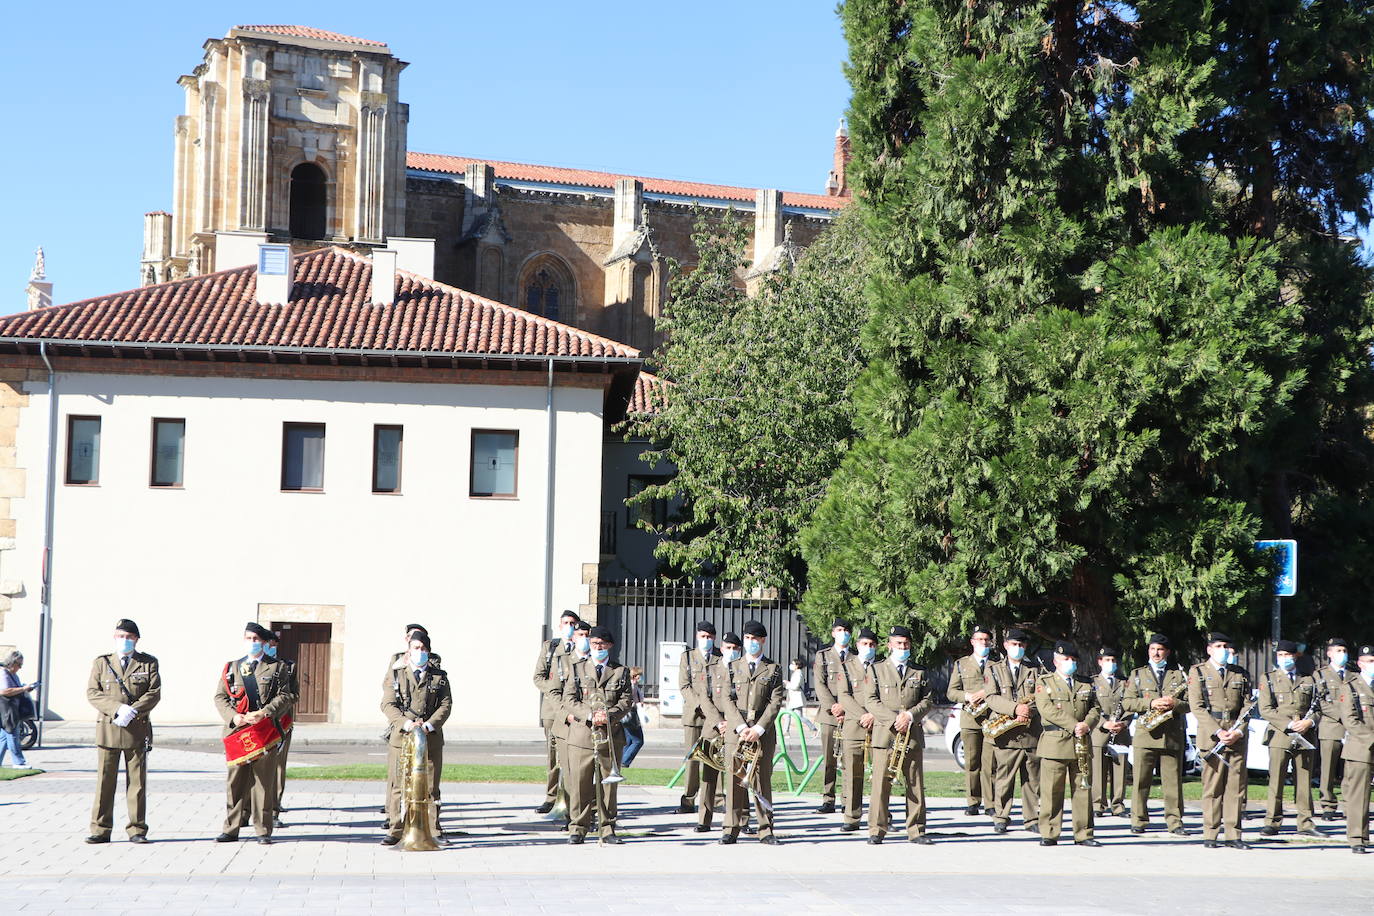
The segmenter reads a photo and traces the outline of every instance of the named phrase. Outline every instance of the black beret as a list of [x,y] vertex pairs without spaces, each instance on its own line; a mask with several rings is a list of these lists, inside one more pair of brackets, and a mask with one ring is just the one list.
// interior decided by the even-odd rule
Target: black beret
[[871,629],[867,627],[861,627],[856,638],[857,640],[868,639],[872,640],[876,643],[877,639],[876,633]]
[[411,623],[406,625],[404,631],[407,636],[411,634],[412,632],[417,630],[421,632],[428,633],[427,628],[420,624],[416,623]]
[[1217,631],[1215,631],[1208,634],[1207,641],[1208,644],[1219,642],[1232,642],[1231,638],[1227,635]]
[[257,636],[264,641],[271,641],[274,637],[270,630],[255,622],[248,622],[245,627],[245,632],[250,633]]
[[1008,630],[1005,635],[1005,641],[1009,641],[1013,640],[1024,641],[1028,640],[1027,634],[1022,629],[1013,627]]
[[570,619],[576,622],[581,620],[580,615],[570,609],[566,609],[561,612],[559,619]]
[[432,651],[432,642],[428,633],[422,629],[411,632],[408,635],[409,641],[417,641],[421,643],[426,651]]
[[574,630],[580,632],[586,632],[592,630],[592,625],[585,620],[579,619],[575,625]]
[[615,638],[610,628],[603,626],[595,626],[590,628],[589,638],[595,639],[599,639],[606,642],[615,643]]
[[975,636],[981,633],[988,635],[989,637],[993,636],[992,630],[982,625],[975,625],[972,630],[970,635]]
[[1116,648],[1109,646],[1103,646],[1098,650],[1097,657],[1100,658],[1109,657],[1118,658],[1119,654]]
[[1329,648],[1333,647],[1346,648],[1348,649],[1348,644],[1343,638],[1337,637],[1333,637],[1327,640],[1326,646]]
[[730,644],[739,645],[742,641],[738,634],[733,632],[727,631],[722,638],[722,642]]
[[842,628],[846,630],[851,630],[851,626],[848,621],[841,618],[834,618],[831,625],[831,629],[837,628]]
[[136,638],[142,638],[137,625],[134,621],[126,618],[117,621],[114,628],[117,631],[122,631],[131,634]]
[[903,637],[909,639],[913,638],[909,628],[904,626],[896,625],[891,628],[889,635],[891,637]]
[[1357,653],[1357,657],[1374,655],[1374,645],[1365,644],[1360,646]]
[[1286,640],[1279,640],[1275,645],[1275,652],[1286,652],[1292,654],[1298,654],[1298,648],[1296,642],[1284,639]]
[[1065,640],[1058,641],[1053,649],[1055,653],[1066,657],[1079,658],[1079,651],[1077,647],[1073,642]]
[[1168,637],[1162,634],[1156,633],[1150,636],[1148,642],[1149,645],[1158,645],[1165,648],[1170,648],[1170,643]]
[[767,637],[767,630],[760,621],[752,620],[745,623],[743,627],[743,631],[746,636],[763,637]]
[[696,623],[695,630],[706,632],[713,636],[717,635],[717,630],[714,624],[709,621],[701,620]]

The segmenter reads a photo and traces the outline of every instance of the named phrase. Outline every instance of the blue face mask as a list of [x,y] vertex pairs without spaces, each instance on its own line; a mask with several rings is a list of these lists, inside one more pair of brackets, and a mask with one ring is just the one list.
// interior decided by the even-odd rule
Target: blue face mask
[[563,627],[562,634],[563,640],[568,641],[572,639],[574,631],[574,624],[570,623]]
[[1334,654],[1330,659],[1330,664],[1333,669],[1344,669],[1348,662],[1348,657],[1347,653],[1342,651]]
[[595,661],[599,663],[604,663],[609,658],[610,650],[603,648],[601,649],[596,649],[592,651],[592,656]]
[[889,655],[895,664],[905,664],[910,656],[910,649],[893,649]]
[[713,638],[707,637],[698,639],[698,648],[704,653],[710,653],[714,646],[714,642]]
[[876,646],[865,646],[859,648],[859,653],[862,661],[871,662],[876,656]]
[[421,649],[419,650],[412,650],[411,655],[412,664],[416,667],[423,667],[427,665],[431,654],[425,650]]
[[835,645],[842,647],[846,647],[850,641],[851,635],[848,631],[842,630],[835,634],[834,635],[834,639]]
[[973,650],[975,656],[981,659],[987,657],[990,652],[990,646],[975,646]]
[[1115,675],[1117,668],[1117,664],[1114,662],[1101,662],[1099,666],[1103,676],[1109,677]]
[[741,654],[739,648],[731,648],[726,650],[725,657],[727,661],[732,662],[739,659]]
[[1231,665],[1237,664],[1238,656],[1234,649],[1227,649],[1226,664]]
[[589,637],[585,635],[577,637],[575,641],[575,647],[579,653],[586,654],[589,650]]
[[1067,678],[1071,677],[1077,672],[1077,662],[1072,659],[1067,659],[1059,663],[1059,670],[1060,674]]
[[746,653],[750,656],[757,656],[761,653],[762,645],[758,640],[752,639],[745,639],[745,647]]
[[1024,647],[1018,645],[1007,647],[1007,653],[1009,658],[1016,661],[1020,661],[1024,656],[1026,651]]
[[276,658],[278,653],[278,646],[270,644],[266,646],[264,651],[267,656],[271,658]]
[[1296,663],[1294,658],[1291,656],[1282,656],[1277,659],[1279,667],[1286,671],[1290,671],[1294,669]]
[[1150,667],[1156,671],[1164,670],[1168,660],[1151,660],[1149,663]]
[[116,654],[125,655],[134,652],[135,640],[131,638],[124,638],[116,637],[114,641]]
[[264,653],[265,647],[263,643],[256,641],[248,641],[248,653],[250,657],[256,658],[260,656]]

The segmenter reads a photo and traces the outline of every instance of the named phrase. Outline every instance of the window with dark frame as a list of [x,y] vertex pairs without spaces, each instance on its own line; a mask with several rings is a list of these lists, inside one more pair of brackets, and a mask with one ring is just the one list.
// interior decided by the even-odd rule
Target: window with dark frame
[[[639,522],[641,518],[654,528],[660,528],[668,522],[668,500],[661,498],[654,498],[649,504],[647,508],[641,504],[627,503],[627,528],[634,529],[639,528]],[[654,475],[630,475],[628,479],[627,500],[636,496],[647,488],[666,483],[670,477]]]
[[325,425],[317,423],[298,423],[286,422],[283,426],[281,490],[286,491],[318,492],[323,490],[323,481],[325,442]]
[[99,480],[99,461],[101,420],[100,416],[86,416],[68,415],[67,446],[65,482],[69,485],[97,485]]
[[165,419],[155,418],[153,422],[150,476],[150,486],[162,488],[178,488],[183,486],[185,419]]
[[470,496],[476,498],[498,497],[512,498],[517,496],[519,432],[500,430],[472,430]]
[[399,425],[375,425],[372,476],[372,493],[399,493],[401,489],[401,472],[403,433],[403,427]]
[[526,310],[553,320],[559,320],[560,287],[558,282],[548,270],[540,269],[528,280],[526,288]]

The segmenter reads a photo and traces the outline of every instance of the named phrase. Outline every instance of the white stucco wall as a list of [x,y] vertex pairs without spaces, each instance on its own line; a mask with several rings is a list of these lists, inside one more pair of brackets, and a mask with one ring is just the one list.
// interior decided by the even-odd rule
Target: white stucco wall
[[[160,657],[165,687],[155,723],[216,721],[211,699],[222,664],[241,653],[243,622],[257,618],[259,605],[339,605],[345,610],[332,640],[343,642],[341,720],[350,723],[380,722],[380,687],[386,660],[401,647],[404,622],[424,622],[455,681],[455,723],[503,725],[536,723],[537,701],[523,650],[540,638],[543,612],[547,426],[544,387],[60,374],[58,378],[59,415],[50,708],[63,719],[90,720],[84,689],[92,657],[108,650],[114,620],[130,616],[142,629],[140,648]],[[557,453],[554,608],[575,607],[587,599],[580,566],[597,561],[601,494],[602,394],[599,389],[556,389]],[[26,675],[36,675],[48,413],[47,383],[32,381],[17,440],[19,466],[28,469],[27,496],[12,503],[19,530],[9,573],[22,576],[27,588],[7,616],[5,638],[27,653]],[[468,497],[471,429],[519,430],[518,498],[483,500]],[[282,423],[326,423],[324,493],[284,493],[280,489]],[[67,415],[102,416],[99,486],[63,486]],[[167,491],[148,487],[153,417],[186,419],[184,489]],[[371,494],[373,424],[403,424],[402,495]]]

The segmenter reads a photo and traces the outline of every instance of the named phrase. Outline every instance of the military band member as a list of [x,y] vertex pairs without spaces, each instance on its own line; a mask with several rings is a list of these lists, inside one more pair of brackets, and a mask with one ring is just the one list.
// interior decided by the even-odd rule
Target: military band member
[[1056,846],[1061,829],[1066,779],[1071,783],[1074,836],[1075,845],[1095,847],[1102,845],[1094,838],[1091,795],[1091,765],[1084,769],[1075,750],[1075,738],[1090,738],[1091,732],[1100,722],[1101,714],[1096,694],[1090,682],[1076,676],[1079,653],[1074,643],[1062,641],[1055,645],[1054,657],[1055,672],[1039,675],[1034,699],[1043,725],[1037,750],[1041,761],[1040,820],[1041,846]]
[[1323,820],[1335,820],[1338,816],[1336,788],[1340,783],[1340,771],[1342,763],[1342,742],[1346,735],[1346,729],[1337,716],[1336,694],[1352,674],[1348,666],[1348,646],[1344,639],[1337,637],[1328,640],[1326,647],[1327,664],[1317,669],[1314,673],[1322,705],[1317,737],[1319,777],[1319,797]]
[[[1203,757],[1203,806],[1204,848],[1218,848],[1218,832],[1224,823],[1228,846],[1239,849],[1249,848],[1242,838],[1242,823],[1246,801],[1248,774],[1246,766],[1248,724],[1242,720],[1234,730],[1228,730],[1251,698],[1252,682],[1247,671],[1235,664],[1235,654],[1230,637],[1214,631],[1208,637],[1208,661],[1193,666],[1189,673],[1189,705],[1197,720],[1197,746]],[[1217,754],[1208,756],[1207,752],[1219,744],[1225,747]]]
[[733,844],[748,818],[747,795],[756,794],[760,843],[777,846],[772,807],[772,766],[776,743],[775,718],[784,705],[783,673],[780,665],[762,653],[768,631],[759,621],[748,621],[744,627],[744,656],[728,665],[726,683],[714,689],[713,703],[727,722],[725,755],[728,764],[742,744],[757,744],[760,751],[755,772],[748,787],[731,776],[727,797],[726,814],[721,844]]
[[1283,786],[1291,762],[1293,770],[1298,834],[1320,837],[1313,824],[1312,784],[1314,751],[1302,748],[1294,735],[1306,740],[1317,735],[1317,723],[1320,718],[1320,699],[1314,676],[1297,674],[1297,645],[1291,640],[1278,640],[1275,652],[1277,667],[1267,672],[1260,682],[1259,711],[1268,724],[1264,741],[1269,750],[1269,780],[1266,809],[1266,823],[1260,834],[1267,836],[1277,835],[1283,820]]
[[557,711],[554,722],[555,741],[563,791],[567,794],[568,752],[568,738],[569,726],[562,708],[564,687],[569,686],[577,663],[591,658],[590,636],[591,624],[584,620],[579,620],[575,625],[571,653],[554,655],[554,680],[549,689],[557,691],[554,700],[554,707]]
[[112,831],[114,798],[121,758],[124,763],[129,820],[126,829],[131,843],[146,843],[147,755],[153,738],[149,713],[160,701],[161,683],[158,660],[136,649],[140,636],[139,628],[133,620],[123,619],[114,624],[114,651],[95,657],[88,680],[87,699],[97,711],[97,784],[87,844],[109,843]]
[[867,695],[867,684],[876,661],[877,636],[871,629],[863,627],[859,631],[855,644],[857,650],[846,659],[841,693],[838,697],[844,709],[840,738],[843,756],[838,775],[841,786],[840,794],[843,801],[843,821],[840,828],[842,832],[858,832],[862,817],[865,771],[865,746],[872,732],[875,718],[865,707]]
[[1039,814],[1040,760],[1036,753],[1041,731],[1041,723],[1033,698],[1041,666],[1026,657],[1029,642],[1027,634],[1019,628],[1010,628],[1004,640],[1005,660],[987,665],[988,702],[993,714],[1016,716],[1020,725],[994,739],[988,737],[985,753],[992,770],[992,793],[987,799],[987,809],[994,821],[994,833],[1003,834],[1008,831],[1017,778],[1021,780],[1021,816],[1023,825],[1032,832],[1039,832]]
[[977,815],[985,802],[990,804],[993,795],[991,774],[993,763],[990,754],[985,754],[982,724],[987,712],[975,717],[968,708],[986,698],[986,676],[993,636],[990,630],[982,626],[975,626],[970,639],[973,652],[957,660],[949,681],[947,696],[951,702],[962,704],[960,716],[960,734],[965,757],[965,772],[968,805],[965,812],[969,816]]
[[[609,628],[596,626],[589,629],[589,657],[574,662],[570,677],[559,688],[560,708],[567,730],[564,779],[569,798],[569,844],[581,845],[591,826],[593,802],[596,806],[601,844],[618,845],[623,842],[615,833],[617,814],[617,784],[604,782],[621,756],[625,739],[621,723],[634,703],[629,670],[609,659],[616,640]],[[596,773],[599,769],[601,780],[598,794]]]
[[1358,673],[1347,677],[1336,692],[1338,716],[1348,733],[1342,751],[1345,769],[1341,788],[1346,817],[1346,835],[1353,853],[1367,854],[1369,843],[1369,815],[1371,764],[1374,760],[1374,645],[1363,645],[1358,648]]
[[1125,681],[1120,675],[1119,654],[1115,648],[1103,646],[1099,650],[1097,656],[1098,673],[1092,681],[1103,715],[1102,720],[1092,732],[1094,805],[1097,816],[1104,816],[1109,812],[1118,817],[1125,817],[1127,813],[1124,802],[1127,767],[1127,753],[1115,753],[1110,747],[1125,747],[1131,744],[1130,722],[1134,715],[1124,710]]
[[[715,645],[717,630],[713,623],[703,620],[697,622],[695,631],[696,647],[684,650],[679,666],[679,688],[683,698],[684,745],[690,751],[702,737],[704,730],[709,731],[717,723],[711,699],[712,678],[719,676],[722,653]],[[719,770],[690,758],[687,763],[686,780],[678,809],[678,813],[698,813],[695,832],[705,833],[710,830],[719,783]]]
[[832,623],[833,645],[817,652],[813,664],[813,680],[818,702],[817,724],[820,728],[821,753],[823,765],[822,803],[816,813],[831,813],[835,811],[837,771],[835,755],[835,742],[841,740],[844,712],[838,696],[843,688],[844,665],[850,655],[851,627],[847,621],[836,618]]
[[907,839],[914,844],[929,845],[933,842],[926,834],[926,811],[923,772],[924,736],[921,723],[933,704],[933,697],[923,669],[912,664],[910,658],[911,632],[905,626],[895,626],[890,630],[887,659],[871,667],[866,682],[865,711],[872,715],[873,776],[869,822],[869,844],[881,844],[893,825],[889,806],[893,779],[889,774],[889,762],[897,736],[905,735],[909,743],[900,771],[905,787]]
[[[394,673],[404,670],[408,663],[412,636],[417,632],[424,634],[425,638],[430,639],[427,629],[423,625],[416,623],[407,623],[403,629],[403,643],[402,650],[391,655],[381,684],[381,689],[384,695],[393,679]],[[390,797],[393,790],[400,790],[392,785],[390,767],[389,769],[386,790],[386,797]],[[435,782],[432,786],[436,802],[441,798],[440,785]],[[431,653],[430,657],[435,666],[441,666],[441,657],[436,653]],[[387,830],[390,826],[389,822],[384,821],[382,829]],[[387,815],[387,809],[384,804],[381,810],[382,815]]]
[[[294,728],[286,732],[279,746],[272,755],[276,763],[276,797],[272,813],[274,827],[279,829],[285,826],[281,819],[281,815],[284,811],[282,804],[289,751]],[[293,698],[291,704],[284,710],[284,714],[294,715],[296,702],[299,697],[299,683],[295,660],[279,658],[280,639],[281,635],[279,631],[273,631],[273,637],[268,643],[264,651],[267,657],[278,661],[285,666],[289,692]]]
[[555,656],[571,654],[572,650],[575,625],[580,621],[580,616],[570,610],[563,610],[558,622],[558,635],[542,643],[536,662],[533,681],[536,688],[540,690],[540,719],[545,734],[547,762],[546,796],[544,800],[535,810],[540,814],[550,813],[557,802],[561,779],[555,722],[559,712],[551,695],[552,686],[555,681]]
[[[1156,770],[1160,778],[1166,826],[1171,834],[1181,836],[1189,835],[1182,823],[1183,770],[1186,747],[1186,725],[1188,678],[1182,669],[1168,667],[1171,648],[1168,637],[1161,634],[1151,634],[1148,646],[1148,664],[1135,669],[1127,679],[1123,703],[1124,710],[1139,717],[1133,740],[1133,788],[1131,810],[1131,834],[1143,834],[1149,822],[1148,802]],[[1145,720],[1152,714],[1161,714],[1172,709],[1174,714],[1151,730],[1144,727]]]
[[[266,655],[266,646],[273,636],[270,631],[255,622],[248,622],[244,631],[246,655],[226,663],[218,678],[214,698],[216,708],[224,722],[224,736],[269,718],[277,722],[295,700],[284,667]],[[250,813],[259,844],[270,844],[273,825],[272,810],[276,800],[276,763],[271,752],[244,763],[228,767],[226,783],[226,818],[217,842],[237,841],[240,829]]]
[[402,752],[413,729],[422,728],[427,734],[426,748],[428,761],[432,824],[437,833],[442,833],[439,823],[437,787],[442,777],[443,743],[442,729],[452,710],[451,684],[447,675],[432,655],[430,638],[422,629],[411,632],[408,653],[403,657],[404,666],[391,672],[391,676],[384,684],[381,710],[388,720],[388,786],[386,831],[381,843],[390,847],[399,842],[404,832],[401,809],[404,774],[400,771]]

